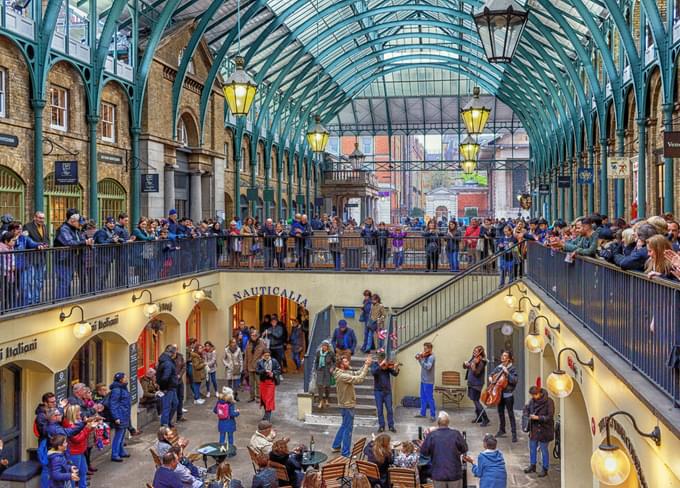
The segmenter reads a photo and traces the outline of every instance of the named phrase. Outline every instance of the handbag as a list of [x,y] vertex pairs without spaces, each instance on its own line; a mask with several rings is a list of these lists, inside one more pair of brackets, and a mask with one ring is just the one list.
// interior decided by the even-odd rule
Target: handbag
[[480,238],[477,239],[476,248],[476,250],[481,252],[484,251],[484,239],[480,237]]
[[529,404],[526,404],[523,409],[521,421],[521,427],[522,431],[526,433],[530,432],[531,428],[531,423],[532,421],[530,417],[531,413],[529,408]]

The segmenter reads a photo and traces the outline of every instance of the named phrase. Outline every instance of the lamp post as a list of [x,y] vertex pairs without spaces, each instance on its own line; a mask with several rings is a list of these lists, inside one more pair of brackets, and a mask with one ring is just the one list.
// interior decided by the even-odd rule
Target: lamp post
[[623,415],[630,419],[635,430],[640,436],[652,439],[658,447],[661,445],[661,432],[658,425],[649,433],[642,432],[638,427],[634,417],[626,411],[617,411],[604,418],[606,435],[604,442],[593,453],[591,457],[591,468],[592,472],[601,483],[609,485],[618,485],[624,482],[628,477],[630,473],[630,463],[628,458],[622,450],[611,442],[610,433],[610,424],[613,418],[618,415]]
[[329,132],[321,123],[320,117],[317,113],[315,117],[315,123],[306,134],[308,144],[314,153],[322,153],[324,152],[329,139]]
[[564,370],[560,369],[560,361],[562,354],[566,351],[570,351],[574,353],[576,361],[582,365],[594,370],[594,360],[592,357],[589,361],[585,362],[580,359],[577,351],[567,346],[559,351],[557,359],[557,370],[553,371],[548,377],[546,382],[546,386],[549,392],[558,398],[565,398],[570,395],[573,390],[573,379]]
[[480,87],[474,87],[473,92],[473,97],[464,108],[460,110],[460,113],[467,130],[470,135],[477,135],[482,133],[491,113],[491,109],[483,105],[479,99],[480,93]]
[[257,90],[257,86],[249,75],[245,70],[245,61],[242,56],[238,56],[234,59],[235,65],[235,70],[227,79],[222,87],[224,96],[230,111],[235,117],[243,117],[247,115],[254,100]]
[[561,327],[560,324],[553,326],[545,315],[538,315],[533,319],[530,332],[525,339],[525,347],[532,353],[538,353],[542,352],[545,345],[545,341],[543,335],[536,329],[536,321],[540,318],[544,319],[547,323],[548,327],[559,332]]
[[522,304],[524,300],[527,300],[531,306],[540,309],[540,303],[534,305],[528,296],[520,297],[517,310],[512,314],[512,319],[515,324],[519,325],[523,324],[527,322],[527,317],[522,310]]
[[74,324],[73,328],[73,332],[74,336],[78,339],[82,339],[90,335],[92,331],[92,328],[90,323],[84,320],[84,313],[83,309],[78,305],[76,305],[71,307],[70,311],[66,314],[62,311],[59,316],[59,320],[62,322],[71,317],[75,309],[78,309],[80,311],[81,317],[80,321]]
[[510,0],[488,0],[480,12],[474,14],[474,21],[484,49],[487,59],[491,63],[510,63],[513,57],[528,19],[528,12]]

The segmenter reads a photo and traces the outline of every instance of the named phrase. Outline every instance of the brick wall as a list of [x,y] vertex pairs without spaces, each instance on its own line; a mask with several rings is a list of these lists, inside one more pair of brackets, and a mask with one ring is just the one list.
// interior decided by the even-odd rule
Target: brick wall
[[488,190],[483,191],[467,192],[462,192],[458,194],[458,217],[465,217],[465,207],[476,207],[478,210],[478,216],[485,216],[488,212]]

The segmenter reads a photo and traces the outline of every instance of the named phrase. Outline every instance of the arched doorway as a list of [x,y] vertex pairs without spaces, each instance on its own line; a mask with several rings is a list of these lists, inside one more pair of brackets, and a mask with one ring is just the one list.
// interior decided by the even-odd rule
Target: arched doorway
[[569,396],[563,399],[561,419],[561,458],[562,486],[577,487],[593,486],[593,477],[590,467],[590,459],[593,449],[593,440],[591,428],[591,421],[588,414],[586,404],[579,384],[574,381],[574,389]]
[[82,209],[82,188],[79,184],[71,185],[56,185],[54,173],[51,173],[44,178],[44,204],[46,219],[46,225],[51,237],[56,229],[65,219],[66,212],[69,208]]
[[281,202],[281,213],[280,211],[279,219],[286,220],[288,215],[288,206],[287,202],[285,198],[283,198]]
[[24,220],[25,214],[25,192],[26,186],[19,176],[12,170],[4,166],[0,166],[0,214],[11,214],[15,219]]
[[524,329],[509,321],[501,321],[487,325],[487,356],[489,360],[489,371],[492,371],[500,362],[500,358],[503,351],[512,351],[514,359],[514,365],[519,374],[519,381],[515,388],[514,401],[515,409],[521,409],[525,402],[526,379],[523,374],[525,361],[524,334]]
[[175,155],[176,157],[176,168],[174,172],[174,182],[175,208],[178,212],[179,218],[191,217],[191,186],[190,179],[191,175],[190,162],[192,155],[192,148],[198,146],[198,132],[196,124],[192,116],[186,111],[180,118],[177,125],[177,140],[181,146],[176,149]]
[[97,186],[97,190],[99,205],[98,225],[101,226],[106,218],[112,215],[115,219],[121,213],[126,211],[126,192],[122,185],[117,181],[113,179],[108,178],[100,181]]
[[[224,217],[227,224],[232,220],[235,215],[234,210],[234,204],[233,200],[230,195],[230,194],[225,192],[224,196],[225,208],[225,215]],[[227,227],[226,225],[222,227]]]
[[[159,357],[164,351],[166,346],[170,344],[179,344],[180,339],[179,334],[179,323],[173,315],[162,313],[155,316],[149,320],[141,332],[137,340],[138,368],[137,374],[140,379],[149,367],[155,367]],[[179,351],[182,352],[181,345]]]

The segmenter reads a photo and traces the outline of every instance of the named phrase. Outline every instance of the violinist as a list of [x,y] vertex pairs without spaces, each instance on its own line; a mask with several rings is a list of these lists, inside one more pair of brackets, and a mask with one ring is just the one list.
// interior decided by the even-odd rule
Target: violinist
[[500,424],[496,437],[505,437],[506,433],[505,426],[505,416],[504,411],[507,410],[511,428],[512,436],[512,443],[517,442],[517,438],[516,421],[514,411],[514,390],[518,382],[518,377],[517,372],[513,364],[513,356],[511,351],[507,350],[502,352],[501,357],[501,363],[492,371],[491,375],[488,379],[489,384],[493,383],[497,379],[499,375],[505,375],[507,378],[507,385],[503,391],[501,397],[498,407],[499,420]]
[[399,364],[396,364],[392,361],[388,361],[384,352],[379,352],[376,359],[371,363],[370,372],[374,378],[374,395],[378,418],[379,427],[378,432],[384,432],[385,428],[385,421],[383,407],[387,412],[387,424],[390,431],[396,433],[392,403],[392,395],[391,376],[396,377],[399,373]]
[[478,345],[473,350],[472,358],[462,365],[466,372],[465,378],[468,385],[468,396],[475,406],[475,418],[472,423],[477,423],[481,422],[482,427],[486,427],[490,422],[486,412],[480,401],[481,394],[484,384],[487,361],[484,346]]
[[419,414],[414,417],[418,418],[422,418],[426,417],[427,410],[429,406],[431,420],[434,421],[436,417],[436,408],[433,394],[435,378],[435,357],[432,351],[433,347],[432,343],[426,342],[423,346],[423,352],[416,355],[416,359],[419,363],[421,367],[421,374],[420,397],[421,406]]

